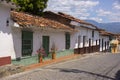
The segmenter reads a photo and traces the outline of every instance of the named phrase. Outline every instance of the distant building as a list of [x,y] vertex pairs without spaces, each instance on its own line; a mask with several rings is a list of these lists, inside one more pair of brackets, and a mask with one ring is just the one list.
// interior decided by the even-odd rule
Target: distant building
[[72,48],[76,49],[75,50],[75,53],[82,53],[80,54],[87,53],[95,52],[99,51],[99,44],[100,46],[99,41],[99,30],[95,25],[91,24],[79,19],[72,17],[74,16],[68,15],[64,13],[58,12],[60,13],[55,13],[50,11],[46,11],[44,14],[44,17],[47,18],[54,20],[69,26],[70,27],[75,29],[78,30],[73,36],[72,34],[72,41],[71,39],[72,43],[71,41],[72,46],[71,44]]

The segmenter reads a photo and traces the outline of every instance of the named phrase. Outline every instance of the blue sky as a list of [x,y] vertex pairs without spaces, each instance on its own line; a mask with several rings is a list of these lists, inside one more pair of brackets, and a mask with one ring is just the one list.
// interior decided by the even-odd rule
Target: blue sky
[[108,23],[109,22],[120,22],[120,0],[48,0],[48,6],[46,10],[50,10],[56,12],[63,12],[71,15],[80,19],[84,20],[89,19],[94,20],[98,22]]

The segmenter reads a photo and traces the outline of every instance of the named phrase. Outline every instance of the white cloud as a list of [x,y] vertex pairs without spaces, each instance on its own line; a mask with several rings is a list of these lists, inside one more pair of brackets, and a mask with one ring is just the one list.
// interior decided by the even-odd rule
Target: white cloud
[[103,19],[98,17],[93,17],[89,18],[89,19],[99,22],[99,23],[103,21]]
[[110,20],[115,22],[115,21],[119,22],[118,21],[120,22],[120,0],[116,0],[113,4],[112,6],[113,8],[112,7],[113,11],[112,10],[109,18]]
[[117,10],[120,10],[120,4],[117,0],[117,2],[113,3],[113,8]]
[[108,11],[102,9],[98,9],[100,10],[96,11],[98,14],[98,16],[107,16],[111,14],[111,13],[112,12]]
[[91,9],[99,4],[99,1],[87,0],[49,0],[48,2],[48,6],[46,10],[49,10],[57,12],[64,12],[73,16],[83,19],[86,19],[89,15],[90,17],[90,11],[89,13],[90,9]]
[[97,1],[93,1],[85,0],[87,1],[83,0],[85,1],[75,0],[49,0],[48,3],[48,9],[58,8],[56,10],[59,8],[65,9],[63,8],[65,7],[69,7],[72,8],[70,7],[81,8],[90,8],[95,6],[99,4],[99,2]]
[[109,11],[101,9],[97,11],[96,10],[97,14],[98,17],[103,17],[108,19],[109,21],[114,22],[120,22],[120,11],[116,11],[112,12],[114,11]]
[[81,19],[86,20],[89,19],[85,16],[86,17],[81,16],[83,17],[78,17]]
[[114,22],[120,22],[120,12],[115,12],[117,13],[112,13],[110,17],[109,15],[109,19]]
[[120,0],[115,0],[115,1],[112,6],[114,7],[111,9],[114,9],[110,11],[108,10],[100,9],[96,11],[95,12],[95,7],[99,5],[100,4],[99,0],[48,0],[48,6],[46,10],[50,10],[56,12],[63,12],[71,15],[78,18],[83,19],[90,19],[100,22],[104,21],[104,19],[105,19],[109,21],[120,21]]

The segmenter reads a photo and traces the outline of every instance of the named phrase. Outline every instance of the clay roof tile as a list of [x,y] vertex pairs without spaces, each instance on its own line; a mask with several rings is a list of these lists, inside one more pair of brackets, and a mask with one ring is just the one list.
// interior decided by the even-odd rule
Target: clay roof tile
[[49,28],[58,29],[66,31],[76,31],[74,29],[70,28],[70,27],[65,25],[53,20],[48,19],[41,17],[28,14],[27,14],[23,12],[21,12],[11,11],[11,18],[16,22],[22,27],[28,26],[31,25],[38,27],[47,28],[45,27]]

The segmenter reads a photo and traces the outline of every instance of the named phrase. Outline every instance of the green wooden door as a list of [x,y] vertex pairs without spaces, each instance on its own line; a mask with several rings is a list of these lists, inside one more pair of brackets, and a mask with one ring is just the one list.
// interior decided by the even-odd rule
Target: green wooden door
[[47,55],[49,54],[49,36],[43,36],[42,40],[43,46],[44,49]]
[[22,56],[31,56],[33,49],[33,32],[26,31],[22,31]]
[[65,46],[67,50],[68,49],[70,48],[70,35],[71,34],[67,33],[65,34],[66,44]]

